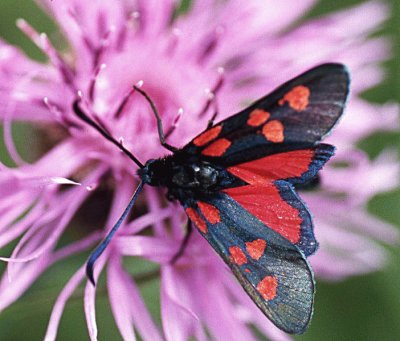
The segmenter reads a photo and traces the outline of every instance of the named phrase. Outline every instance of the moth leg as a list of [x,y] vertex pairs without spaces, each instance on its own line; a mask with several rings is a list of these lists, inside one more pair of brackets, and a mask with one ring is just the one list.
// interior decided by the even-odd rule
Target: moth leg
[[213,114],[208,122],[207,129],[207,130],[211,128],[214,124],[214,122],[216,118],[217,117],[219,112],[217,102],[215,96],[214,97],[213,103],[214,109],[214,110]]
[[210,128],[214,125],[214,121],[216,118],[219,112],[217,103],[216,92],[217,91],[214,91],[219,89],[219,87],[208,93],[209,96],[201,111],[199,112],[198,117],[202,117],[207,113],[210,108],[213,110],[212,115],[209,121],[208,122],[206,130]]
[[210,128],[214,125],[214,122],[219,112],[217,102],[217,95],[224,83],[224,72],[223,68],[219,68],[218,70],[219,76],[217,81],[213,88],[207,91],[208,95],[207,101],[200,112],[198,116],[203,117],[212,106],[213,113],[208,123],[206,130]]
[[165,141],[165,137],[163,129],[162,121],[154,102],[151,99],[147,93],[143,90],[136,86],[133,86],[134,90],[138,92],[146,99],[150,106],[155,116],[157,122],[157,126],[160,143],[162,146],[172,152],[175,152],[179,149],[173,146],[172,146]]
[[187,246],[191,235],[193,230],[193,228],[192,224],[190,220],[188,220],[186,228],[186,233],[182,241],[178,250],[175,255],[171,258],[170,263],[172,265],[174,265],[177,260],[182,256]]

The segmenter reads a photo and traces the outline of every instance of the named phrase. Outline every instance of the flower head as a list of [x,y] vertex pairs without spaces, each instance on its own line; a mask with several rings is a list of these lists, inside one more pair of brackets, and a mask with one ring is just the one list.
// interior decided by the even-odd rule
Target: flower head
[[[335,163],[346,162],[347,168],[330,166],[322,173],[322,191],[303,195],[315,217],[316,233],[321,245],[318,255],[310,259],[318,276],[336,279],[380,268],[385,260],[384,250],[375,241],[394,242],[398,236],[391,227],[368,214],[365,204],[372,195],[397,185],[387,180],[399,171],[393,155],[386,152],[373,162],[355,145],[358,140],[379,129],[397,129],[397,107],[372,105],[359,97],[361,92],[379,83],[384,75],[379,63],[388,57],[388,41],[379,37],[369,38],[387,16],[386,7],[377,2],[369,2],[348,10],[294,25],[313,5],[314,1],[237,1],[193,1],[186,13],[177,13],[177,1],[87,1],[68,0],[61,2],[38,1],[56,21],[69,44],[67,51],[61,52],[54,48],[46,35],[37,33],[26,21],[19,20],[17,24],[48,57],[46,65],[34,62],[17,49],[0,41],[0,102],[6,145],[17,167],[1,166],[0,247],[20,238],[11,256],[3,259],[10,263],[0,283],[0,309],[4,309],[18,299],[49,266],[73,254],[92,248],[107,232],[100,229],[66,246],[57,247],[60,238],[77,212],[98,187],[104,186],[114,194],[104,228],[112,226],[126,206],[137,182],[136,166],[117,148],[79,118],[73,105],[79,103],[92,120],[143,161],[166,154],[158,140],[156,124],[147,102],[132,90],[132,85],[142,83],[158,108],[171,145],[182,146],[204,129],[216,106],[221,118],[227,117],[296,74],[323,62],[343,62],[349,66],[353,77],[353,91],[346,115],[330,139],[339,149]],[[185,221],[183,210],[176,204],[165,205],[164,194],[152,188],[145,188],[136,216],[127,220],[96,265],[96,277],[106,268],[109,299],[116,323],[124,340],[135,340],[134,328],[145,340],[187,340],[191,335],[202,341],[207,338],[205,327],[214,339],[253,339],[250,323],[274,340],[287,337],[271,325],[246,295],[205,241],[197,235],[192,238],[187,250],[175,265],[169,264],[183,236]],[[162,328],[157,326],[148,312],[132,277],[122,266],[123,256],[140,256],[160,265]],[[33,163],[27,163],[19,156],[13,143],[10,124],[14,121],[25,121],[47,129],[52,148]],[[46,335],[46,340],[53,340],[66,302],[85,277],[83,264],[66,285],[56,300]],[[84,297],[85,313],[91,340],[98,338],[95,311],[95,288],[87,282]]]

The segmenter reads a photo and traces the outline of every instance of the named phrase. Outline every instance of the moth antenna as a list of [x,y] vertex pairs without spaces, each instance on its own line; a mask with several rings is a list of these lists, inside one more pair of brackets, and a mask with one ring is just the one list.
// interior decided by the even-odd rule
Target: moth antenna
[[120,117],[126,106],[129,100],[129,99],[134,92],[136,90],[132,89],[123,97],[123,98],[120,104],[117,109],[113,115],[113,117],[118,118]]
[[217,81],[213,87],[205,89],[205,92],[207,96],[207,99],[203,107],[199,113],[198,115],[199,117],[203,117],[207,112],[212,105],[214,108],[214,112],[210,121],[214,121],[217,115],[218,115],[218,111],[217,100],[216,101],[217,94],[223,85],[225,80],[224,75],[225,71],[223,67],[218,67],[217,71],[218,75]]
[[158,132],[160,143],[162,146],[170,151],[175,152],[179,149],[175,147],[168,144],[165,140],[165,138],[163,128],[162,121],[154,102],[151,99],[147,93],[139,87],[143,84],[138,83],[138,84],[133,86],[134,91],[135,90],[143,96],[149,104],[155,116],[157,123]]
[[94,277],[94,264],[104,251],[123,222],[126,218],[137,199],[145,184],[141,181],[135,191],[128,205],[125,209],[123,213],[117,222],[112,228],[107,235],[103,240],[90,255],[87,262],[86,267],[86,274],[91,283],[95,286],[96,285]]
[[217,99],[215,94],[214,93],[212,101],[214,109],[213,113],[211,117],[208,122],[207,129],[210,129],[214,124],[215,120],[218,115],[219,112]]
[[82,99],[80,94],[78,91],[78,97],[73,103],[73,109],[76,115],[83,121],[92,127],[100,133],[104,137],[109,141],[115,145],[123,152],[134,162],[141,168],[145,167],[137,158],[110,134],[107,129],[106,129],[100,125],[88,116],[81,107],[80,104]]

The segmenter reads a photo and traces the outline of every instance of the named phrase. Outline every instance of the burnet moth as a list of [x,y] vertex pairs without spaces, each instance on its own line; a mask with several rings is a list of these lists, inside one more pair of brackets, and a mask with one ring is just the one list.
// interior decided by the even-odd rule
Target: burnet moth
[[197,136],[181,149],[169,145],[166,141],[160,116],[150,97],[138,87],[134,87],[148,102],[156,118],[160,143],[173,154],[143,164],[101,125],[92,119],[82,110],[79,99],[74,102],[74,111],[83,120],[120,149],[139,166],[140,182],[128,206],[118,221],[98,247],[91,254],[87,263],[87,276],[94,285],[93,267],[96,261],[105,249],[134,204],[144,185],[168,188],[168,200],[179,200],[188,217],[188,232],[172,263],[183,253],[193,224],[230,268],[244,289],[261,311],[281,330],[294,334],[304,333],[308,326],[313,312],[315,285],[313,272],[307,260],[318,248],[309,211],[296,192],[296,188],[312,183],[316,178],[318,172],[334,153],[334,146],[319,143],[331,130],[343,113],[349,90],[349,73],[344,65],[331,63],[318,66],[285,83],[244,110],[216,124],[211,121],[206,130]]

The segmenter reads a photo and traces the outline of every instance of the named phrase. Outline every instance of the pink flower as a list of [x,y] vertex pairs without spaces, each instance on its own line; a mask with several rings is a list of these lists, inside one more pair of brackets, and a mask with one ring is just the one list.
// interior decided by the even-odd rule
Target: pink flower
[[[80,93],[85,111],[143,161],[161,156],[166,152],[159,144],[154,117],[145,101],[136,94],[129,96],[133,84],[143,80],[145,88],[157,105],[166,128],[177,126],[168,141],[171,145],[182,146],[205,127],[209,116],[198,116],[212,95],[216,96],[221,119],[228,116],[297,74],[321,62],[343,62],[349,66],[353,77],[352,96],[345,116],[329,140],[340,148],[335,159],[323,172],[321,191],[303,195],[315,217],[316,233],[322,247],[311,261],[318,276],[334,280],[380,268],[387,257],[378,242],[392,243],[398,240],[395,229],[367,213],[366,203],[374,194],[397,186],[398,165],[394,156],[388,150],[372,162],[355,144],[372,132],[382,129],[397,129],[397,107],[372,105],[359,97],[361,92],[381,82],[384,70],[378,65],[389,56],[389,43],[382,37],[369,37],[387,17],[387,8],[378,2],[371,2],[292,27],[293,23],[310,9],[314,1],[217,1],[213,0],[193,1],[188,12],[176,15],[177,1],[83,1],[71,0],[49,2],[38,1],[59,25],[70,46],[63,54],[53,48],[46,35],[37,33],[22,19],[17,24],[48,56],[48,63],[42,64],[30,60],[20,50],[0,41],[0,115],[3,120],[6,146],[16,165],[13,169],[1,164],[0,247],[20,238],[11,256],[2,260],[10,262],[0,284],[0,310],[17,300],[49,266],[75,253],[91,250],[113,224],[127,205],[137,183],[136,166],[114,146],[75,116],[72,106]],[[136,331],[145,340],[187,340],[191,335],[200,340],[207,339],[205,326],[214,339],[254,339],[250,323],[272,339],[286,339],[286,335],[274,327],[256,307],[204,240],[197,235],[193,237],[183,257],[173,267],[168,263],[179,247],[186,219],[180,206],[173,203],[165,205],[164,194],[147,187],[138,205],[142,213],[124,224],[96,265],[96,277],[105,268],[110,305],[122,337],[126,340],[134,340]],[[57,247],[60,238],[77,212],[99,185],[114,192],[106,224],[83,238],[63,247]],[[140,256],[159,264],[161,273],[161,297],[162,327],[156,325],[142,300],[134,280],[122,266],[122,256]],[[13,143],[11,125],[12,121],[22,121],[46,128],[53,147],[29,165],[19,156]],[[54,341],[65,304],[85,277],[83,263],[66,285],[56,300],[45,339]],[[95,341],[98,332],[95,315],[95,287],[86,282],[84,304],[90,338]],[[347,162],[348,168],[335,168],[334,163]]]

